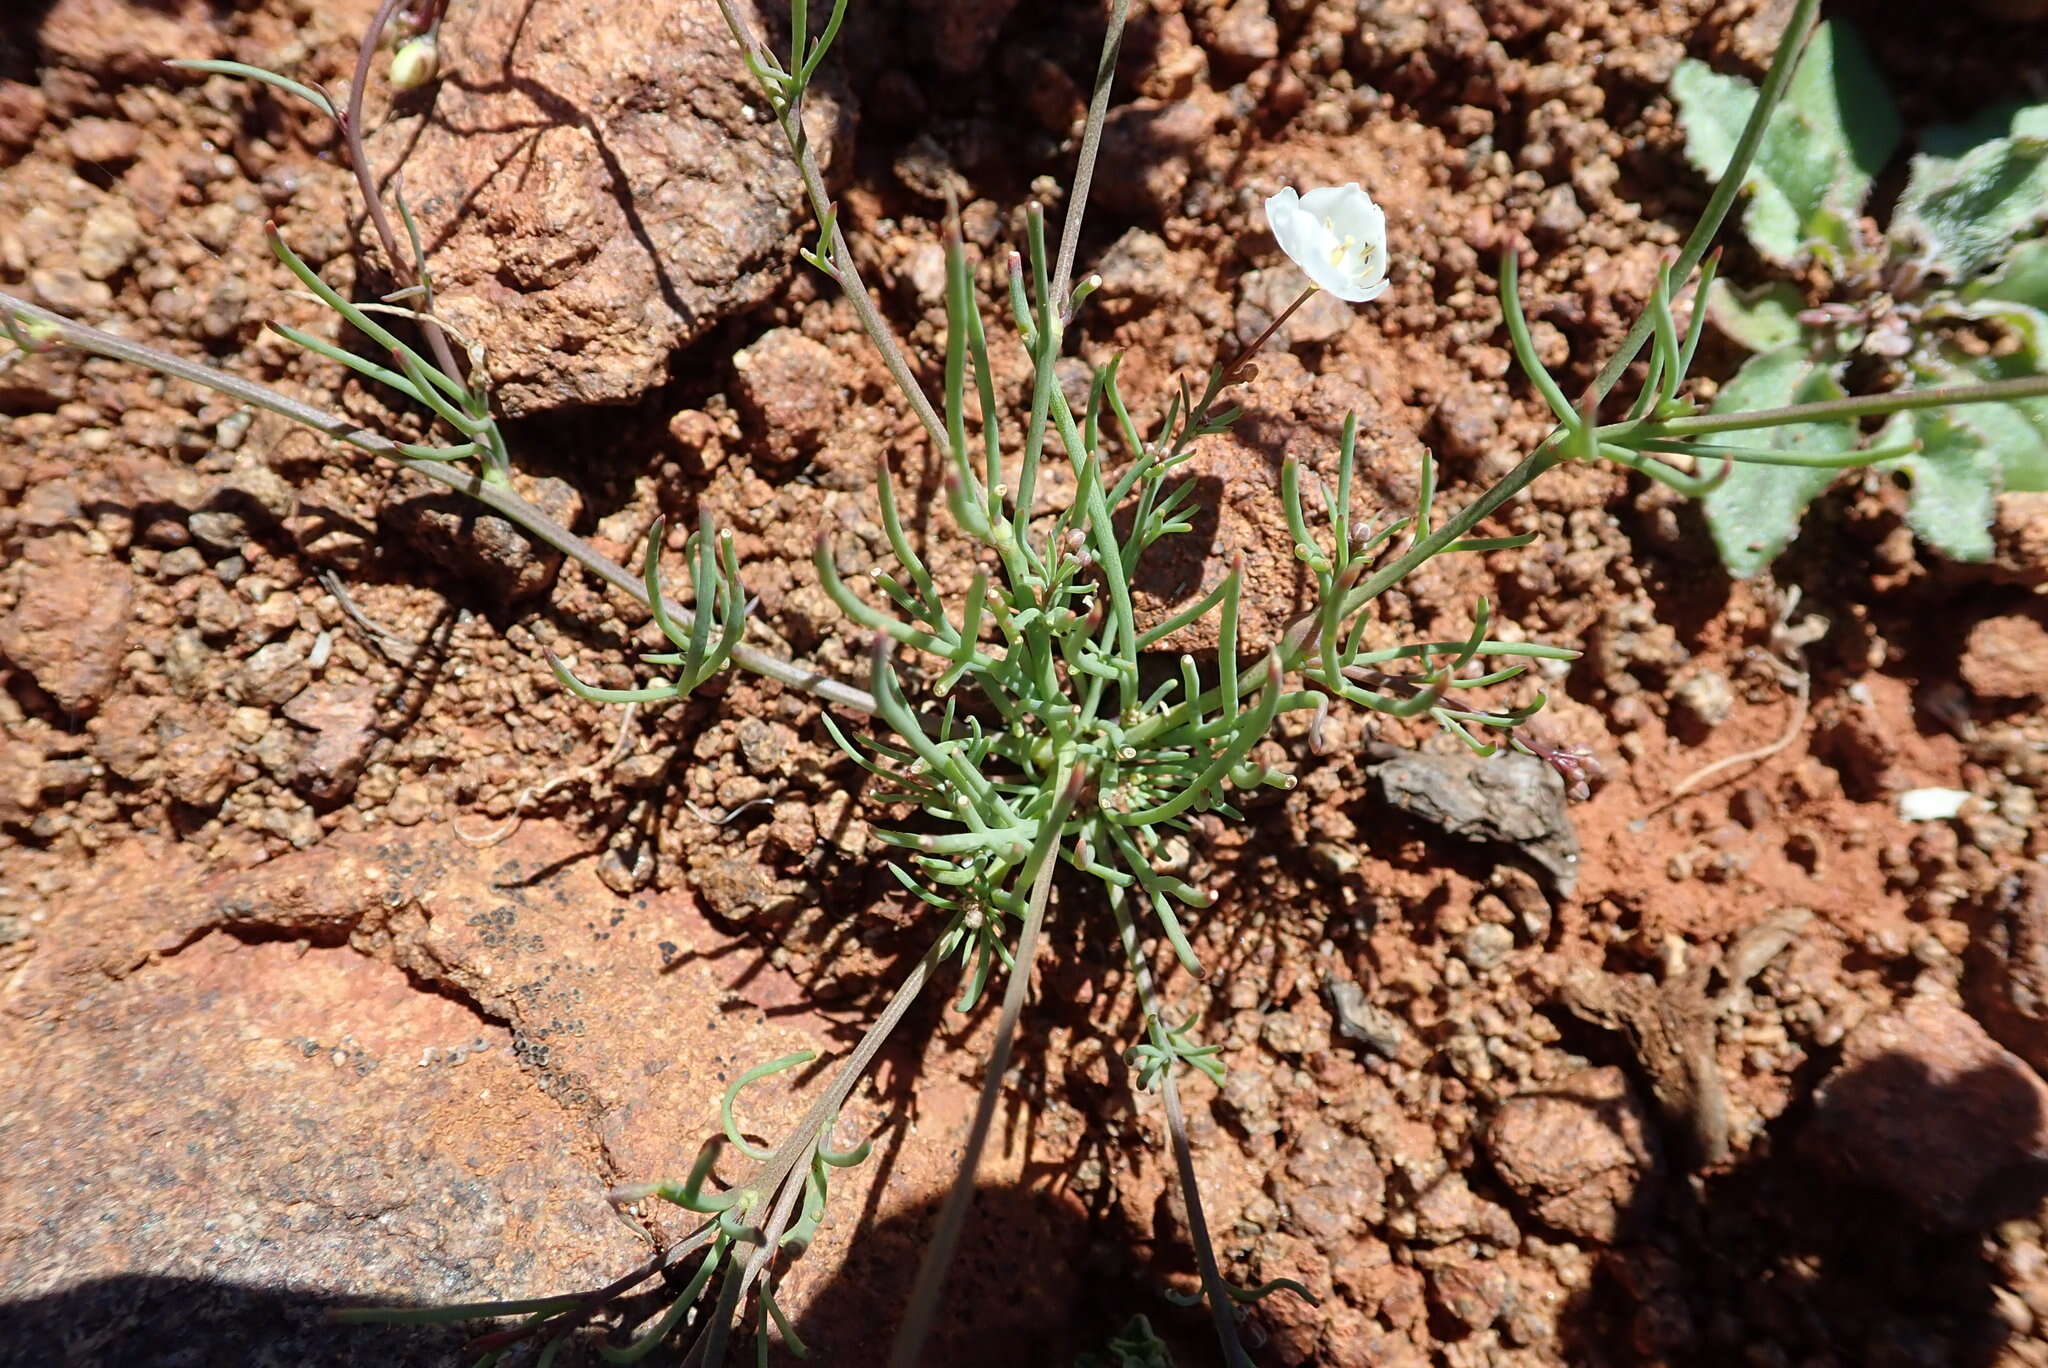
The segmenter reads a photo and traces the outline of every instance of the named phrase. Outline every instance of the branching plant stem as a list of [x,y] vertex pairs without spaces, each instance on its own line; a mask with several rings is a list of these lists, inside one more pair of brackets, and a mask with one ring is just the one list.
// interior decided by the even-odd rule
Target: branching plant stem
[[1844,398],[1733,414],[1706,414],[1666,419],[1657,424],[1659,437],[1689,438],[1766,427],[1842,421],[1887,415],[1901,411],[2023,399],[2048,395],[2048,375],[2019,377],[1977,384],[1942,386]]
[[777,1247],[801,1189],[803,1172],[822,1140],[824,1130],[838,1114],[877,1053],[915,1001],[947,953],[947,937],[940,936],[906,975],[888,1004],[851,1053],[841,1063],[824,1091],[817,1097],[749,1186],[779,1194],[774,1214],[755,1245],[743,1279],[733,1293],[735,1304],[724,1317],[714,1316],[698,1348],[704,1351],[700,1362],[721,1363],[723,1343],[737,1299],[758,1276]]
[[[422,461],[406,456],[391,439],[259,383],[74,321],[4,292],[0,292],[0,316],[11,316],[27,325],[21,330],[41,345],[57,343],[152,370],[214,391],[235,402],[277,414],[342,443],[388,459],[412,473],[475,500],[644,606],[649,601],[643,581],[541,511],[511,488],[445,462]],[[733,654],[734,664],[833,704],[871,715],[876,706],[869,692],[760,649],[742,645]],[[665,605],[668,614],[686,627],[695,620],[689,610],[671,602]]]
[[[802,124],[802,91],[779,113],[778,119],[816,220],[829,236],[823,256],[829,262],[831,275],[848,297],[858,319],[896,385],[937,450],[946,448],[946,428],[911,369],[901,343],[872,300],[843,232],[837,227],[836,212]],[[740,5],[733,0],[718,0],[719,8],[750,67],[775,60],[756,35]]]
[[[1170,1064],[1161,1071],[1159,1083],[1175,1165],[1189,1219],[1190,1236],[1195,1247],[1197,1266],[1218,1343],[1225,1355],[1226,1368],[1253,1368],[1238,1336],[1231,1297],[1208,1238],[1207,1226],[1177,1085],[1178,1065]],[[1165,1017],[1153,971],[1139,945],[1135,927],[1121,897],[1112,897],[1120,938],[1132,973],[1141,1012],[1149,1024],[1163,1025]]]
[[[1768,126],[1770,113],[1776,108],[1792,78],[1816,24],[1820,0],[1796,0],[1754,106],[1732,152],[1728,167],[1717,181],[1671,272],[1671,279],[1685,282],[1702,262],[1746,184],[1748,172]],[[1604,399],[1653,334],[1657,321],[1646,309],[1596,376],[1591,388],[1594,408]]]
[[1101,50],[1093,92],[1084,127],[1074,181],[1070,191],[1050,297],[1056,301],[1067,301],[1071,292],[1073,268],[1099,150],[1102,131],[1114,78],[1121,38],[1129,10],[1129,0],[1114,0]]
[[1188,1218],[1189,1232],[1215,1333],[1228,1358],[1229,1368],[1253,1368],[1238,1338],[1232,1303],[1210,1239],[1174,1069],[1168,1068],[1164,1072],[1160,1083],[1168,1134]]
[[[360,42],[345,109],[336,116],[343,139],[345,157],[358,183],[367,214],[376,231],[393,274],[401,286],[416,286],[422,282],[422,266],[400,248],[363,136],[363,108],[372,65],[386,26],[404,0],[383,0]],[[438,367],[449,376],[460,380],[466,373],[459,365],[443,329],[431,318],[421,318],[419,324]]]
[[1070,772],[1060,798],[1043,823],[1038,843],[1023,876],[1031,890],[995,1038],[985,1065],[985,1081],[960,1165],[918,1271],[908,1309],[892,1350],[889,1368],[919,1368],[929,1330],[937,1311],[955,1248],[972,1200],[979,1165],[997,1107],[1014,1042],[1015,1031],[1029,988],[1044,916],[1066,822],[1080,796],[1087,772],[1077,765]]

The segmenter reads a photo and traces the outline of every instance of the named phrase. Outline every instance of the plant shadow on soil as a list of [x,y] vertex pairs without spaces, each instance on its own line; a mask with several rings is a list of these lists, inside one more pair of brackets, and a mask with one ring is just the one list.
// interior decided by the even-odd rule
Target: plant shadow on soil
[[[1985,1171],[1971,1154],[2036,1155],[2043,1118],[2036,1087],[2009,1067],[1995,1065],[1939,1080],[1914,1056],[1889,1052],[1834,1076],[1777,1119],[1747,1158],[1726,1169],[1638,1191],[1621,1227],[1637,1236],[1603,1252],[1594,1284],[1558,1318],[1563,1356],[1574,1364],[1868,1364],[1987,1368],[2000,1361],[2014,1326],[1998,1313],[1993,1286],[2001,1281],[1986,1238],[2006,1221],[2034,1217],[2048,1193],[2048,1162],[2022,1159],[1986,1177],[1972,1192],[1944,1199],[1942,1186]],[[1841,1176],[1852,1155],[1882,1155],[1889,1187]],[[1899,1195],[1900,1182],[1921,1175],[1928,1186],[1915,1202]],[[1938,1224],[1922,1213],[1929,1207],[1944,1213]]]
[[[84,1368],[177,1368],[290,1363],[308,1368],[409,1368],[460,1364],[462,1345],[492,1323],[418,1327],[333,1324],[333,1310],[380,1303],[322,1290],[248,1286],[227,1280],[124,1273],[0,1306],[0,1362]],[[1119,1246],[1098,1239],[1078,1202],[1035,1186],[992,1185],[980,1189],[924,1363],[992,1368],[1047,1368],[1101,1343],[1135,1312],[1144,1310],[1167,1334],[1204,1329],[1199,1310],[1174,1308],[1148,1289]],[[816,1363],[859,1365],[884,1363],[940,1203],[936,1198],[898,1211],[871,1228],[796,1321]],[[602,1363],[595,1350],[605,1337],[585,1329],[557,1362],[563,1366]],[[642,1328],[663,1310],[659,1294],[643,1293],[625,1303]],[[1176,1344],[1176,1363],[1207,1364],[1199,1339],[1184,1335],[1189,1348]],[[752,1329],[736,1341],[734,1361],[753,1361]],[[650,1363],[675,1362],[680,1348],[651,1355]],[[971,1288],[1004,1288],[1001,1297],[974,1297]],[[787,1349],[777,1349],[770,1362],[795,1362]],[[526,1352],[508,1359],[508,1366],[532,1362]]]

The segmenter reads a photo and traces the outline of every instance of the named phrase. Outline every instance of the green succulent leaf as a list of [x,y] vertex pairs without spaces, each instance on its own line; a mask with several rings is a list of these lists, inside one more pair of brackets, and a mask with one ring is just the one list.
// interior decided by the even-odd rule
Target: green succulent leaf
[[1735,343],[1753,352],[1768,352],[1800,342],[1806,332],[1797,317],[1805,302],[1798,288],[1789,282],[1773,282],[1752,291],[1739,290],[1718,277],[1710,285],[1707,304],[1709,318],[1717,329]]
[[[1805,507],[1841,473],[1836,469],[1738,463],[1703,500],[1705,518],[1725,566],[1738,577],[1746,578],[1764,571],[1795,535]],[[1800,345],[1791,345],[1753,357],[1722,389],[1711,410],[1716,413],[1737,413],[1840,398],[1844,393],[1835,373],[1837,366],[1817,364]],[[1749,446],[1801,452],[1841,452],[1855,447],[1859,433],[1852,423],[1836,422],[1784,426],[1728,435],[1725,441],[1707,445]]]
[[[1826,22],[1818,28],[1780,106],[1772,113],[1746,184],[1750,199],[1743,218],[1744,232],[1758,251],[1779,265],[1791,265],[1814,253],[1837,263],[1851,252],[1855,222],[1873,179],[1897,148],[1901,129],[1895,107],[1863,43],[1848,26]],[[1687,156],[1709,180],[1719,180],[1729,166],[1743,126],[1757,100],[1757,88],[1743,78],[1721,75],[1695,59],[1681,61],[1670,83],[1684,126]]]
[[2015,240],[2031,232],[2048,214],[2048,104],[2009,109],[1927,136],[1927,151],[1915,156],[1893,218],[1892,233],[1929,268],[1955,282],[1970,282],[2005,256]]

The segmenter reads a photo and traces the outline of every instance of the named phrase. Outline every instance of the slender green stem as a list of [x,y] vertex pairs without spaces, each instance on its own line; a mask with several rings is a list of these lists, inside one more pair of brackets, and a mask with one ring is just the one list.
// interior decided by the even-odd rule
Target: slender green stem
[[803,1188],[805,1173],[828,1128],[884,1043],[903,1018],[945,956],[950,940],[943,934],[934,941],[896,990],[894,997],[849,1056],[841,1063],[827,1086],[748,1186],[757,1191],[780,1193],[770,1220],[758,1232],[761,1241],[741,1240],[737,1248],[754,1247],[737,1287],[722,1290],[720,1306],[726,1314],[711,1317],[706,1334],[691,1352],[716,1363],[724,1361],[714,1356],[729,1332],[732,1308],[773,1256]]
[[1039,837],[1024,875],[1031,890],[994,1043],[986,1065],[986,1078],[959,1169],[919,1268],[908,1311],[896,1338],[889,1361],[891,1368],[919,1368],[929,1328],[936,1314],[957,1241],[973,1195],[976,1177],[1009,1063],[1016,1027],[1028,991],[1042,924],[1065,822],[1079,798],[1087,773],[1077,764],[1068,774],[1059,795],[1041,821]]
[[1234,383],[1251,360],[1291,317],[1299,309],[1320,290],[1320,286],[1311,283],[1252,341],[1244,347],[1219,373],[1223,386]]
[[[1812,30],[1819,7],[1819,0],[1796,0],[1752,110],[1726,168],[1713,189],[1706,206],[1672,268],[1671,279],[1681,284],[1688,280],[1709,249],[1742,190],[1768,123],[1793,75]],[[1606,397],[1649,339],[1656,324],[1651,312],[1646,309],[1629,331],[1621,345],[1596,376],[1592,389],[1597,399]]]
[[[1252,1368],[1237,1333],[1228,1291],[1209,1239],[1175,1078],[1177,1063],[1168,1060],[1160,1075],[1166,1107],[1169,1135],[1175,1154],[1176,1169],[1189,1215],[1190,1235],[1218,1343],[1229,1368]],[[1152,968],[1138,945],[1136,927],[1122,892],[1113,888],[1108,891],[1127,962],[1132,970],[1141,1012],[1148,1024],[1163,1029],[1165,1018]]]
[[1059,250],[1050,301],[1052,307],[1063,311],[1067,306],[1076,254],[1115,73],[1118,51],[1129,8],[1129,0],[1114,0],[1101,52],[1095,84],[1085,124]]
[[1231,1368],[1253,1368],[1237,1335],[1231,1300],[1211,1243],[1173,1067],[1169,1066],[1162,1072],[1161,1083],[1170,1140],[1188,1217],[1189,1232],[1214,1329]]
[[[1542,444],[1507,475],[1474,501],[1369,577],[1346,597],[1345,617],[1383,593],[1474,528],[1550,468],[1563,461],[1561,454]],[[1299,621],[1312,628],[1315,615],[1309,614]],[[1288,634],[1291,639],[1295,633],[1291,625]]]
[[[842,287],[863,329],[877,349],[886,369],[939,452],[948,449],[946,426],[912,372],[902,346],[872,300],[845,238],[816,160],[802,131],[800,105],[792,104],[780,121],[814,215],[821,226],[830,226],[830,241],[822,244],[837,283]],[[737,0],[718,0],[719,9],[750,67],[764,60],[772,62]]]
[[242,62],[204,59],[167,59],[163,65],[178,69],[210,74],[218,74],[256,81],[286,92],[304,100],[330,118],[336,117],[336,112],[331,102],[323,92],[277,73]]
[[[1652,425],[1651,438],[1688,438],[1777,426],[1851,420],[1884,415],[1906,410],[2015,400],[2048,396],[2048,374],[1969,385],[1944,386],[1822,401],[1773,409],[1726,414],[1708,414],[1664,420]],[[1601,430],[1605,439],[1630,435],[1636,424]]]
[[[382,0],[360,42],[345,109],[336,117],[343,139],[346,160],[357,180],[366,210],[382,245],[394,276],[404,285],[420,284],[425,267],[400,251],[398,239],[382,200],[377,178],[370,161],[363,133],[363,108],[371,67],[386,24],[404,0]],[[451,378],[460,381],[466,374],[458,362],[442,329],[433,319],[422,317],[418,321],[438,368]]]
[[[474,499],[641,604],[648,603],[642,579],[611,560],[502,483],[494,483],[473,472],[405,455],[399,444],[333,414],[236,375],[74,321],[1,291],[0,312],[27,322],[51,340],[94,354],[136,365],[215,391],[234,401],[277,414],[344,443],[387,458],[415,474]],[[740,645],[731,658],[739,666],[832,703],[870,714],[876,709],[873,697],[866,691],[756,648]],[[666,611],[680,625],[694,622],[694,614],[677,604],[666,603]]]

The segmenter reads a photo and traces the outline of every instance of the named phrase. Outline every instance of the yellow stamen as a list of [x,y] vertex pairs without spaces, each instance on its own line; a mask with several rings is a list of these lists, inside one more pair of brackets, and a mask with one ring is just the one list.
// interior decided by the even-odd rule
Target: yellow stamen
[[1326,216],[1322,221],[1326,231],[1334,239],[1338,239],[1336,245],[1329,249],[1328,258],[1333,268],[1346,269],[1346,260],[1356,255],[1357,263],[1353,269],[1361,273],[1371,264],[1375,250],[1370,243],[1361,245],[1355,237],[1347,235],[1339,239],[1334,221]]

